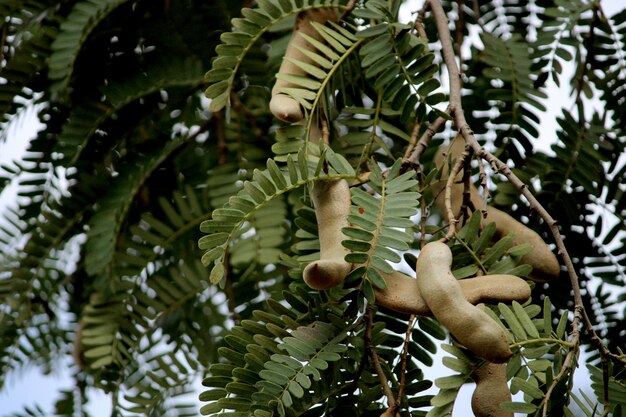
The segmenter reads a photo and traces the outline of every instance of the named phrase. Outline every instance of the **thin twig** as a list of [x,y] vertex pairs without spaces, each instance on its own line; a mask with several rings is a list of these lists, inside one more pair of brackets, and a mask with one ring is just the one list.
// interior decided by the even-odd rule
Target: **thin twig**
[[467,155],[463,162],[463,195],[461,208],[460,215],[463,219],[464,224],[469,218],[470,210],[474,208],[473,207],[470,196],[471,178],[471,173],[470,168],[472,152],[470,147],[466,147]]
[[428,126],[413,149],[411,155],[405,160],[414,165],[419,165],[420,158],[423,153],[428,147],[431,141],[434,136],[441,128],[445,123],[447,119],[443,117],[438,117],[433,123]]
[[0,34],[0,62],[4,62],[4,56],[5,44],[7,36],[7,28],[8,26],[9,25],[5,24],[2,26],[2,30]]
[[[232,283],[232,278],[230,273],[228,250],[224,254],[223,264],[225,265],[224,280],[224,289],[227,299],[227,307],[235,324],[239,324],[241,318],[236,311],[237,304],[235,294]],[[213,117],[209,120],[214,120],[216,124],[216,129],[218,153],[218,165],[224,165],[227,161],[227,151],[228,151],[225,134],[225,127],[223,111],[213,113]]]
[[234,93],[230,93],[232,109],[245,116],[251,128],[256,139],[260,139],[263,138],[263,132],[260,128],[256,122],[256,116],[241,100],[238,94]]
[[456,232],[456,227],[459,222],[452,209],[451,198],[453,185],[461,169],[464,165],[465,160],[470,157],[470,148],[466,146],[466,148],[462,154],[457,158],[454,165],[450,171],[445,188],[444,201],[449,223],[449,228],[447,233],[440,241],[447,242],[455,236]]
[[340,19],[341,20],[345,19],[352,11],[355,8],[356,4],[356,0],[349,0],[345,7],[344,11]]
[[464,0],[457,0],[457,9],[458,17],[455,23],[455,53],[459,61],[459,67],[462,71],[463,65],[462,46],[464,39],[464,32],[463,30],[465,25],[464,23],[463,14]]
[[[553,382],[548,388],[545,396],[543,400],[542,416],[545,417],[547,416],[549,402],[553,391],[556,387],[558,381],[560,381],[567,372],[573,369],[572,366],[574,357],[578,351],[579,347],[578,344],[579,342],[577,337],[574,341],[574,337],[572,337],[572,343],[574,346],[570,348],[564,360],[560,370],[558,374],[554,378]],[[575,309],[575,316],[576,312],[580,310]],[[570,379],[573,375],[573,371],[572,370],[572,375],[570,375]]]
[[414,26],[416,29],[420,38],[425,39],[427,42],[427,37],[426,33],[424,29],[423,22],[425,15],[429,9],[430,5],[428,1],[426,1],[423,6],[418,13],[417,17],[415,21]]
[[487,216],[487,204],[489,196],[489,191],[487,183],[487,177],[482,163],[478,163],[479,171],[479,177],[480,185],[483,191],[482,207],[480,208],[482,215],[482,219],[485,219]]
[[418,119],[414,125],[411,135],[410,134],[408,145],[403,157],[403,160],[407,160],[413,151],[414,148],[418,140],[417,137],[418,136],[421,125],[421,124]]
[[401,404],[404,393],[406,382],[406,371],[409,354],[408,350],[411,338],[411,333],[414,325],[415,319],[415,315],[411,315],[409,318],[406,332],[401,360],[400,382],[399,385],[398,393],[396,397],[396,404]]
[[[237,303],[232,280],[232,274],[226,272],[224,277],[225,281],[224,285],[224,289],[227,299],[227,306],[234,324],[237,325],[241,322],[241,318],[240,314],[236,311]],[[224,252],[224,264],[229,270],[228,252]]]
[[479,0],[473,0],[472,3],[472,9],[474,14],[474,18],[477,23],[480,19],[480,15],[481,17],[480,11]]
[[376,351],[372,344],[372,332],[374,311],[369,305],[367,308],[367,326],[365,336],[366,349],[368,350],[374,369],[377,374],[384,393],[388,401],[389,407],[395,406],[396,401],[390,387],[381,365],[380,360]]
[[427,206],[426,202],[425,193],[425,178],[422,172],[418,173],[418,178],[420,190],[420,216],[420,249],[423,249],[426,243],[426,228],[427,216],[430,206]]
[[581,66],[581,71],[578,77],[576,89],[576,94],[575,103],[577,103],[579,107],[579,118],[584,119],[584,112],[580,108],[582,105],[581,95],[584,87],[584,80],[590,63],[589,61],[593,55],[595,43],[595,28],[598,23],[599,17],[600,6],[598,2],[595,2],[592,8],[593,12],[593,16],[590,23],[589,36],[584,42],[588,45],[587,48],[584,61]]
[[320,114],[319,116],[321,127],[322,137],[322,141],[325,145],[329,145],[330,141],[330,132],[327,119],[326,118],[323,114]]
[[226,142],[224,121],[224,117],[222,111],[214,113],[212,118],[216,124],[217,147],[218,149],[218,165],[223,165],[226,163],[228,150]]

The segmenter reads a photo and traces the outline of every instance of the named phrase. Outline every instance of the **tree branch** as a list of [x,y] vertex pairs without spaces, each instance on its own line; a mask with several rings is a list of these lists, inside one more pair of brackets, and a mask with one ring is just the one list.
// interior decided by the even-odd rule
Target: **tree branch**
[[[390,410],[392,407],[397,408],[396,401],[383,370],[378,356],[375,349],[372,344],[372,338],[373,318],[374,312],[372,307],[368,306],[367,309],[367,326],[365,336],[366,349],[368,350],[374,369],[378,376],[380,383],[389,405]],[[392,416],[394,415],[393,411],[391,415]]]
[[453,185],[461,169],[464,165],[466,159],[470,157],[470,149],[467,145],[464,151],[456,160],[454,165],[450,171],[444,191],[444,201],[448,219],[449,221],[449,229],[446,235],[441,239],[443,242],[447,242],[455,236],[456,232],[456,227],[459,222],[455,217],[454,211],[452,209],[451,198]]
[[412,153],[418,140],[417,138],[421,125],[420,121],[416,121],[412,130],[407,147],[407,148],[403,157],[403,160],[407,160]]
[[423,153],[429,146],[431,141],[434,136],[442,127],[445,123],[447,119],[443,117],[438,117],[433,123],[429,125],[416,144],[413,148],[412,152],[408,158],[406,158],[406,162],[415,165],[419,165],[419,161]]
[[403,350],[401,358],[401,363],[400,380],[398,392],[396,398],[396,404],[401,404],[406,384],[406,373],[407,363],[409,355],[408,351],[411,338],[411,334],[414,324],[416,316],[412,314],[409,318],[403,346]]
[[[557,222],[530,192],[526,186],[511,170],[508,166],[483,148],[478,142],[467,122],[463,110],[461,96],[461,79],[452,44],[447,18],[439,0],[428,0],[422,10],[430,9],[433,15],[442,47],[443,59],[448,70],[450,87],[449,103],[449,109],[456,127],[465,140],[467,145],[472,148],[474,154],[488,162],[496,171],[504,174],[510,183],[514,185],[527,200],[532,210],[536,211],[549,227],[557,247],[558,254],[560,255],[567,270],[574,297],[574,317],[572,321],[571,340],[573,346],[567,354],[562,367],[547,392],[542,415],[547,416],[547,407],[550,395],[558,382],[572,365],[572,361],[580,343],[580,324],[583,319],[585,328],[592,336],[596,343],[605,347],[599,349],[602,355],[606,355],[606,348],[598,338],[589,320],[582,318],[586,317],[577,274],[560,234]],[[451,218],[450,225],[451,229],[455,227],[455,223]],[[450,190],[446,189],[446,201]],[[451,171],[449,179],[454,177]],[[626,363],[620,357],[619,362]],[[451,187],[450,180],[446,187]],[[446,236],[451,235],[450,230]]]

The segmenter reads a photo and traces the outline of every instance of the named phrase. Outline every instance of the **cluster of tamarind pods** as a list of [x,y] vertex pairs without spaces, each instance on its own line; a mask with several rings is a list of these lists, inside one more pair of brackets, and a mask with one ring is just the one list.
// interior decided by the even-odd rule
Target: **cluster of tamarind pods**
[[[487,275],[459,280],[451,272],[452,254],[448,245],[440,241],[432,241],[423,247],[418,257],[413,278],[398,271],[383,275],[387,288],[375,290],[376,304],[400,313],[434,317],[447,329],[457,342],[487,362],[471,374],[477,385],[472,398],[472,409],[477,417],[513,417],[512,413],[499,408],[499,404],[512,399],[507,383],[505,362],[512,356],[505,331],[483,310],[483,303],[527,302],[531,295],[531,288],[525,280],[513,275]],[[310,193],[317,219],[320,245],[320,259],[307,265],[303,272],[304,281],[312,288],[322,290],[340,285],[355,266],[344,259],[349,252],[341,243],[346,238],[341,229],[349,226],[348,217],[351,213],[351,197],[348,182],[343,179],[317,181],[311,186]],[[298,102],[287,94],[292,85],[280,75],[307,76],[302,64],[313,65],[308,53],[314,50],[307,38],[324,41],[311,23],[337,19],[337,11],[331,8],[317,8],[299,14],[272,92],[270,110],[279,119],[289,123],[297,123],[303,120],[304,114]],[[558,277],[560,270],[559,262],[549,247],[538,234],[502,211],[487,206],[485,221],[496,223],[496,239],[514,232],[513,245],[530,243],[534,249],[522,258],[521,262],[531,265],[533,269],[529,278],[538,282],[545,282]],[[431,185],[436,204],[449,222],[443,191],[446,186],[451,168],[448,161],[458,158],[465,149],[465,142],[458,137],[449,147],[442,147],[434,159],[442,178]],[[451,211],[457,217],[463,203],[464,185],[460,174],[452,182],[450,205]],[[469,201],[475,207],[481,207],[482,198],[474,186],[470,184]],[[319,142],[319,131],[311,135],[312,142]]]

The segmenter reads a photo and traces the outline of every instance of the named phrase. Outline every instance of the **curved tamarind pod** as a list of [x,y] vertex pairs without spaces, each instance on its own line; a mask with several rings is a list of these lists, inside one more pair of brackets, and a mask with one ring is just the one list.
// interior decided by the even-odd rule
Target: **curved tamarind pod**
[[343,179],[317,181],[313,186],[310,193],[315,209],[318,227],[320,246],[320,260],[315,261],[306,266],[303,272],[304,281],[312,288],[322,290],[341,284],[352,268],[352,265],[344,260],[345,255],[350,252],[340,243],[346,238],[341,229],[349,225],[347,218],[350,213],[351,197],[347,182]]
[[444,243],[436,241],[427,244],[423,247],[416,264],[416,276],[419,292],[436,319],[464,346],[476,355],[493,363],[502,363],[509,359],[512,354],[505,331],[488,315],[482,309],[471,304],[465,300],[463,292],[459,283],[454,277],[450,269],[452,262],[452,254],[449,247]]
[[[501,302],[508,303],[515,301],[522,303],[526,302],[531,296],[531,288],[524,279],[511,275],[493,274],[474,278],[470,278],[457,281],[463,294],[464,299],[471,304],[488,303],[493,304]],[[394,274],[383,274],[387,286],[384,290],[375,289],[376,303],[384,307],[400,313],[427,316],[433,315],[420,292],[416,279],[410,277],[400,272],[394,271]]]
[[[288,44],[285,55],[279,70],[279,74],[286,74],[300,76],[307,76],[306,72],[291,60],[296,60],[308,64],[314,64],[313,60],[304,54],[299,48],[314,52],[314,47],[301,35],[304,34],[317,40],[323,43],[323,38],[315,29],[310,22],[324,22],[337,19],[337,13],[335,8],[316,8],[299,13],[297,16],[293,34]],[[272,98],[269,104],[271,113],[279,119],[289,123],[294,123],[302,120],[304,116],[301,106],[298,102],[289,96],[281,92],[281,89],[295,87],[293,84],[283,79],[278,78],[272,90]]]
[[[529,278],[537,282],[544,282],[552,280],[558,277],[560,273],[560,265],[554,254],[538,233],[524,225],[509,215],[491,206],[487,206],[485,222],[492,222],[496,224],[496,237],[500,238],[510,233],[514,233],[515,237],[512,241],[513,246],[525,243],[533,245],[533,250],[521,258],[521,263],[529,264],[533,269]],[[445,199],[443,190],[446,184],[450,168],[444,155],[445,148],[441,147],[435,157],[435,162],[442,172],[442,180],[432,184],[433,192],[437,196],[436,203],[447,219],[447,211],[445,207]],[[462,173],[459,173],[451,191],[451,207],[456,217],[460,211],[463,201],[463,194]],[[448,155],[454,160],[464,151],[465,141],[457,138],[452,143],[448,150]],[[470,201],[475,208],[480,208],[484,203],[477,189],[470,183]]]
[[476,387],[472,397],[471,404],[475,417],[513,417],[514,413],[500,408],[498,404],[511,401],[511,394],[507,384],[506,371],[506,364],[499,364],[487,363],[472,372],[471,377],[476,383]]

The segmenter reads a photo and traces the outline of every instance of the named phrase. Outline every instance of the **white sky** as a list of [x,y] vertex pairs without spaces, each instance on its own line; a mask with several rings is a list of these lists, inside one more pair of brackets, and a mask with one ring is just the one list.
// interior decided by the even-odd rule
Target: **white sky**
[[[0,416],[23,410],[25,406],[33,406],[36,402],[46,410],[50,411],[60,389],[69,388],[73,385],[68,364],[51,375],[45,377],[36,369],[30,369],[19,376],[14,375],[7,381],[7,385],[0,393]],[[6,142],[0,142],[0,164],[4,164],[21,157],[28,144],[29,138],[33,138],[40,126],[34,111],[28,111],[9,127]],[[557,129],[556,118],[562,111],[561,105],[573,102],[568,95],[569,84],[564,81],[560,90],[551,83],[547,92],[553,103],[548,103],[548,113],[541,117],[541,127],[542,137],[538,140],[533,141],[537,148],[549,152],[549,147],[556,140],[554,136],[547,137],[546,132],[553,132]],[[109,399],[98,391],[93,391],[88,394],[92,402],[90,411],[94,417],[110,415]],[[463,417],[471,415],[468,407],[473,389],[473,384],[466,384],[461,390],[453,417]],[[441,365],[441,357],[444,353],[439,351],[443,354],[435,358],[435,366],[425,370],[426,377],[431,379],[452,374],[449,370]],[[605,0],[602,4],[607,15],[611,16],[626,6],[626,0]],[[579,388],[589,389],[589,377],[586,368],[582,367],[576,371],[575,385]],[[418,10],[424,0],[411,0],[402,6],[405,16],[412,11]],[[0,195],[0,210],[14,198],[15,192],[8,190]],[[572,71],[572,67],[565,67],[563,76],[565,80]],[[460,405],[465,403],[467,407]]]

